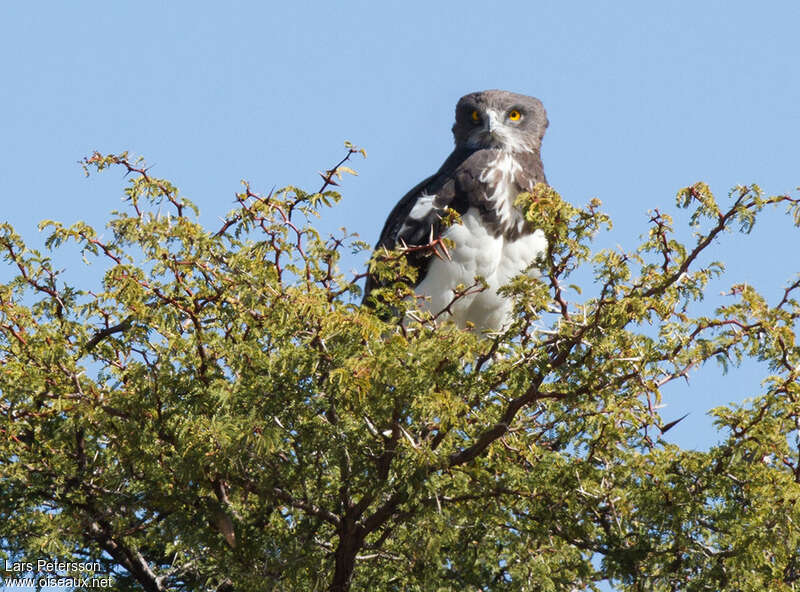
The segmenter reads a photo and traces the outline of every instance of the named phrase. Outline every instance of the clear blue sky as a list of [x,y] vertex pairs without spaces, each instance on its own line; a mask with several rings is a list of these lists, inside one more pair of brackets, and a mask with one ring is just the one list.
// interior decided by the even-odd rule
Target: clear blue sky
[[[396,199],[439,166],[452,147],[450,131],[456,99],[470,91],[497,87],[540,97],[551,121],[542,152],[549,181],[565,198],[578,204],[599,196],[616,225],[598,244],[632,249],[646,229],[647,211],[656,207],[672,213],[677,189],[703,179],[721,196],[734,184],[757,182],[771,194],[792,191],[800,182],[800,45],[800,3],[795,1],[617,2],[437,2],[405,2],[105,2],[4,3],[0,11],[0,119],[0,219],[9,220],[32,245],[42,244],[35,226],[40,219],[83,220],[102,227],[111,210],[119,207],[123,178],[116,172],[86,179],[76,161],[93,151],[143,154],[157,175],[169,178],[201,207],[203,220],[212,226],[229,208],[243,178],[260,191],[291,183],[314,190],[319,184],[317,173],[339,160],[346,139],[366,148],[370,158],[354,162],[361,176],[345,179],[343,204],[320,222],[330,232],[344,225],[372,243]],[[774,301],[784,283],[799,269],[800,233],[778,214],[768,216],[752,236],[728,235],[715,246],[717,255],[728,263],[729,273],[714,291],[743,280],[759,286]],[[717,440],[705,411],[714,405],[756,394],[761,370],[753,364],[724,378],[713,368],[696,372],[689,387],[667,389],[666,421],[692,410],[692,415],[668,434],[681,446],[705,447]],[[8,278],[8,269],[0,266],[0,279]]]

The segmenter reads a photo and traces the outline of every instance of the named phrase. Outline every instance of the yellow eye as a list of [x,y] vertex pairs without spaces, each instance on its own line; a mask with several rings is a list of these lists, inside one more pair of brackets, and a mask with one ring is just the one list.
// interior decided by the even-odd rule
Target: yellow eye
[[479,122],[480,120],[480,115],[478,111],[477,110],[473,110],[471,114],[471,119],[475,122]]
[[519,121],[521,117],[521,112],[515,109],[514,109],[509,112],[508,116],[511,121]]

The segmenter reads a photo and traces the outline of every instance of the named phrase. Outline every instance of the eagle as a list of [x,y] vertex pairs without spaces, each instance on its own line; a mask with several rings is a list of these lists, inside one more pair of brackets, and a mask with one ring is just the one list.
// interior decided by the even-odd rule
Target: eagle
[[[535,228],[515,203],[519,193],[532,191],[537,183],[546,183],[541,156],[541,144],[548,122],[545,109],[537,98],[500,90],[488,90],[464,95],[456,105],[453,132],[456,147],[437,172],[412,188],[396,205],[388,216],[376,245],[376,250],[401,248],[408,261],[418,272],[413,288],[421,308],[437,316],[449,317],[461,328],[472,326],[483,332],[499,331],[511,321],[512,301],[497,291],[514,277],[525,272],[535,277],[538,273],[535,264],[548,249],[544,232]],[[368,273],[363,301],[370,305],[373,291],[382,286],[374,276]],[[477,288],[477,278],[483,278],[482,289]],[[446,215],[454,210],[459,216]]]

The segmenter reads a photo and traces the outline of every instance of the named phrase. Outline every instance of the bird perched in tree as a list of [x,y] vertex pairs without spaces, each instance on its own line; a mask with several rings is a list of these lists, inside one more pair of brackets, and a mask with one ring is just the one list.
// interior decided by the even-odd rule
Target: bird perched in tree
[[[533,190],[535,184],[546,182],[540,154],[541,142],[548,124],[545,109],[538,99],[501,90],[489,90],[465,95],[457,102],[453,129],[455,148],[438,171],[410,190],[395,206],[383,227],[376,249],[402,247],[406,258],[418,272],[414,291],[420,298],[420,309],[450,317],[462,328],[471,322],[479,331],[499,330],[509,321],[512,305],[509,299],[498,294],[497,290],[521,272],[538,273],[532,265],[547,249],[546,237],[529,222],[514,201],[520,193]],[[466,295],[457,296],[457,286],[474,286],[478,276],[484,278],[487,286],[481,291],[473,289]],[[364,302],[369,302],[372,291],[379,287],[378,281],[370,274],[366,282]],[[445,225],[442,220],[449,209],[459,213],[455,223]],[[446,249],[444,239],[449,239],[450,249]]]

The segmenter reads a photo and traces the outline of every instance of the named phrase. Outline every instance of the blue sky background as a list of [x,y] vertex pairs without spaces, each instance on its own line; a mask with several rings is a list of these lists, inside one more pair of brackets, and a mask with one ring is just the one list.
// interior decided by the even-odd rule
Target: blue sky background
[[[103,226],[111,210],[119,208],[124,180],[118,171],[86,179],[77,161],[93,151],[142,154],[158,176],[169,178],[201,207],[202,219],[212,227],[231,207],[242,178],[262,193],[289,183],[316,190],[318,173],[340,159],[345,139],[367,149],[369,158],[354,161],[360,175],[344,180],[342,204],[321,221],[321,229],[331,232],[344,225],[372,243],[392,205],[408,188],[437,169],[452,147],[450,131],[456,99],[467,92],[498,87],[540,97],[548,111],[550,125],[542,148],[548,181],[574,204],[599,196],[615,223],[613,231],[599,239],[598,246],[635,247],[653,207],[675,214],[674,196],[679,188],[704,179],[721,198],[734,184],[758,182],[768,193],[791,192],[799,184],[800,92],[800,4],[794,1],[616,2],[419,2],[145,2],[4,3],[0,11],[0,220],[10,221],[33,247],[43,242],[35,226],[43,218]],[[751,236],[729,234],[715,244],[715,256],[727,261],[728,273],[711,291],[716,294],[735,282],[756,284],[774,302],[787,281],[800,269],[800,233],[778,212],[767,215]],[[705,413],[710,407],[755,394],[764,372],[753,363],[724,377],[713,367],[694,373],[690,385],[666,389],[665,421],[693,412],[667,435],[681,446],[704,448],[718,440]],[[98,278],[74,257],[63,263],[72,277]],[[9,278],[9,268],[0,265],[0,281]],[[363,258],[346,262],[347,267],[361,266]]]

